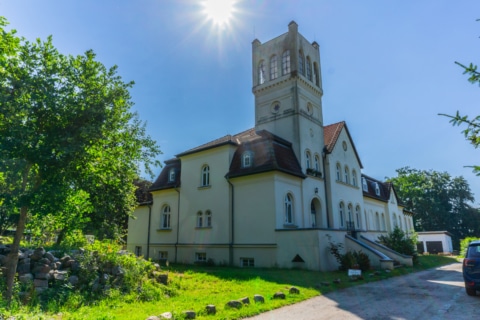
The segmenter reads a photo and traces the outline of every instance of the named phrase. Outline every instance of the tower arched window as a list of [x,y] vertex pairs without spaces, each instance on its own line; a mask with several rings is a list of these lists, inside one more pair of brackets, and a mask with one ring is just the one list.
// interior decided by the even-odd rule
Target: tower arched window
[[345,183],[349,184],[350,182],[349,169],[347,165],[346,167],[345,165],[344,170]]
[[341,181],[341,166],[338,162],[336,165],[336,179],[337,181]]
[[298,68],[299,74],[303,75],[305,74],[304,63],[304,56],[302,51],[300,49],[298,59]]
[[311,61],[309,56],[307,56],[306,61],[306,75],[308,79],[308,80],[312,81],[312,70]]
[[339,207],[339,213],[340,223],[340,227],[343,228],[345,227],[345,212],[344,203],[342,202],[340,202]]
[[258,82],[259,84],[263,84],[265,81],[265,75],[266,77],[265,70],[265,66],[264,61],[261,61],[258,68]]
[[273,80],[277,78],[278,76],[277,56],[275,55],[273,55],[270,59],[270,80]]
[[318,155],[315,155],[314,162],[315,169],[318,173],[320,170],[320,159]]
[[209,186],[210,184],[210,170],[208,165],[204,165],[202,168],[201,177],[201,186]]
[[162,211],[161,218],[161,224],[160,228],[163,229],[169,229],[171,228],[170,221],[171,213],[171,209],[169,205],[164,205],[162,208],[161,213]]
[[313,64],[313,69],[315,81],[315,83],[318,87],[320,85],[319,80],[320,80],[319,69],[318,64],[316,63]]
[[285,223],[288,224],[293,224],[294,222],[293,202],[293,199],[290,193],[285,196],[284,209],[285,207]]
[[290,54],[289,50],[285,50],[282,56],[282,75],[286,75],[290,73],[291,72],[290,65]]
[[306,151],[306,155],[305,153],[306,159],[306,167],[308,170],[311,166],[311,155],[309,151]]

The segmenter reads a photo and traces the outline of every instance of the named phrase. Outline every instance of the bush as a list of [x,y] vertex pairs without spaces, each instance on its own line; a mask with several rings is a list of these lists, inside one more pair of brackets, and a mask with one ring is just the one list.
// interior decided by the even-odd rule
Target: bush
[[466,251],[470,242],[476,240],[480,240],[480,238],[474,237],[468,237],[466,238],[461,240],[460,243],[460,256],[465,257],[466,253]]
[[379,236],[378,241],[385,246],[397,252],[402,254],[411,256],[414,263],[418,262],[418,254],[416,250],[417,236],[414,232],[410,237],[402,230],[397,226],[396,226],[394,230],[386,235]]
[[336,244],[332,242],[329,242],[330,246],[330,250],[331,254],[335,256],[336,259],[339,264],[339,269],[345,271],[349,269],[359,269],[365,271],[370,269],[370,261],[368,255],[361,251],[349,251],[344,254],[340,253],[343,249],[343,244],[339,243]]

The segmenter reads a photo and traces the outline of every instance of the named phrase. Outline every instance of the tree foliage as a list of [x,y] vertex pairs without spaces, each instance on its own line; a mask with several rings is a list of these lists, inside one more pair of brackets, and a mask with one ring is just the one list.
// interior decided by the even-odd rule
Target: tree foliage
[[418,259],[418,256],[416,248],[417,238],[416,232],[410,235],[406,234],[403,230],[396,226],[392,232],[390,232],[386,235],[380,235],[377,240],[382,244],[391,249],[399,253],[406,255],[412,256],[413,262],[416,263]]
[[415,231],[433,231],[446,230],[453,234],[454,246],[458,248],[458,240],[480,232],[480,214],[479,209],[473,208],[472,205],[474,198],[467,181],[462,177],[452,177],[446,172],[419,170],[406,167],[396,170],[397,177],[387,179],[394,184],[399,197],[407,209],[414,212]]
[[44,228],[54,228],[62,235],[76,228],[87,228],[101,238],[115,236],[121,231],[119,225],[133,210],[135,202],[133,181],[139,176],[139,163],[150,173],[159,162],[154,159],[160,152],[156,143],[145,133],[145,124],[140,121],[137,114],[130,111],[133,104],[129,91],[134,82],[124,82],[117,73],[117,67],[106,68],[103,64],[95,60],[95,53],[90,50],[81,56],[62,55],[53,45],[51,37],[44,41],[30,42],[16,35],[15,30],[6,31],[7,21],[0,16],[0,172],[3,180],[7,179],[12,183],[0,193],[0,205],[7,210],[20,213],[8,267],[8,280],[15,271],[19,243],[26,225],[43,229],[37,217],[47,218]]

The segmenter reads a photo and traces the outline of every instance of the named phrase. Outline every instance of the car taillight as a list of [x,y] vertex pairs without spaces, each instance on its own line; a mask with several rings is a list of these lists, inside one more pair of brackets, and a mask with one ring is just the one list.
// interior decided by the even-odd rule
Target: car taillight
[[466,267],[471,267],[475,266],[475,262],[477,262],[473,259],[466,259],[466,257],[463,261],[463,265]]

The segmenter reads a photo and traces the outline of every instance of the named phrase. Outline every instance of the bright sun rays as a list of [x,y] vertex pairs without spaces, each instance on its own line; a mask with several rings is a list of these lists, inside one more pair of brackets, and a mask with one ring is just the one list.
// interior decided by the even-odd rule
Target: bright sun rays
[[212,22],[215,26],[223,28],[223,27],[228,26],[232,19],[235,11],[235,6],[236,0],[204,0],[202,3],[203,11],[206,15],[208,20]]

